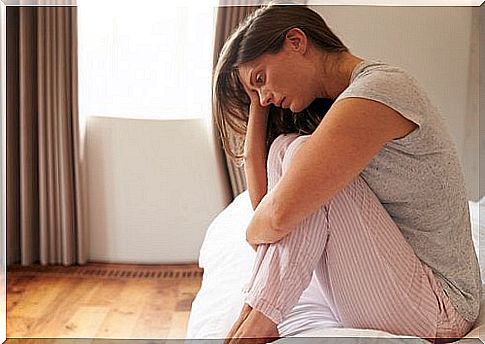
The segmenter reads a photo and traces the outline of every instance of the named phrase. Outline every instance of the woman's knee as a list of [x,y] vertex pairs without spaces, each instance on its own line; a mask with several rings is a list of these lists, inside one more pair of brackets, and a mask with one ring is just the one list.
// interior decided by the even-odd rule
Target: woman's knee
[[270,147],[268,155],[269,155],[269,159],[277,160],[278,161],[282,162],[289,145],[298,137],[298,134],[294,133],[290,133],[292,134],[282,134],[277,137],[272,143]]
[[287,148],[284,155],[282,163],[283,173],[287,170],[291,163],[294,157],[298,151],[304,144],[309,138],[312,135],[298,135],[292,139]]

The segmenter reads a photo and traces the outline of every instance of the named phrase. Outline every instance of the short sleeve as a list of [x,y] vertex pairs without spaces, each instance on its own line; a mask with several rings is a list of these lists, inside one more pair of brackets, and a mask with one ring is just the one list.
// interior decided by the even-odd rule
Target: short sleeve
[[335,101],[350,97],[361,98],[377,101],[391,108],[407,119],[417,124],[418,128],[404,137],[393,141],[394,142],[404,142],[419,134],[423,126],[426,125],[426,110],[427,106],[425,93],[418,84],[416,80],[400,69],[395,67],[384,68],[383,67],[373,70],[365,71],[358,75]]

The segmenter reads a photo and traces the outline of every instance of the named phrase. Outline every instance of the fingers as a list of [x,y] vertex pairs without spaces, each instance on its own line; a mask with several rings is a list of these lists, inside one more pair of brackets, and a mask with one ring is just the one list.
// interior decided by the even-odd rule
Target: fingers
[[252,335],[247,334],[245,331],[239,331],[235,334],[234,338],[229,339],[228,344],[263,344],[270,343],[281,338],[278,336],[269,336],[265,337]]
[[244,304],[244,305],[237,320],[236,321],[233,325],[231,329],[226,336],[226,338],[224,342],[224,344],[232,344],[234,343],[230,340],[235,337],[236,337],[236,334],[242,324],[246,319],[249,315],[252,309],[252,307],[247,304]]
[[258,344],[269,343],[280,338],[276,323],[274,323],[262,313],[248,306],[246,309],[251,309],[249,315],[245,316],[245,320],[240,324],[234,334],[225,340],[224,344],[240,344],[245,343]]
[[248,242],[249,244],[256,253],[257,251],[257,245],[253,244],[252,244]]
[[256,101],[259,105],[259,94],[256,92],[252,90],[249,90],[244,83],[241,83],[246,93],[247,94],[251,101],[251,103],[255,103]]

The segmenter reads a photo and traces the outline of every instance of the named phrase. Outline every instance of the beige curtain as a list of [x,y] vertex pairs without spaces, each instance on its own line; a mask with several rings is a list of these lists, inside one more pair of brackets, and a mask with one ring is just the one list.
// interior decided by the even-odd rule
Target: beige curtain
[[83,264],[87,262],[87,235],[85,225],[85,207],[82,195],[85,190],[80,162],[78,109],[77,48],[77,7],[7,7],[7,265],[16,264],[29,265],[34,263],[71,265],[76,263]]
[[[217,8],[216,19],[215,39],[214,48],[214,68],[217,62],[219,54],[226,40],[234,28],[250,13],[260,6],[222,6]],[[223,151],[223,153],[231,186],[233,195],[235,197],[242,192],[247,189],[247,184],[243,167],[237,167]],[[235,147],[239,144],[233,139],[232,143]],[[220,147],[222,150],[222,141],[220,141]],[[239,1],[240,4],[243,1]]]

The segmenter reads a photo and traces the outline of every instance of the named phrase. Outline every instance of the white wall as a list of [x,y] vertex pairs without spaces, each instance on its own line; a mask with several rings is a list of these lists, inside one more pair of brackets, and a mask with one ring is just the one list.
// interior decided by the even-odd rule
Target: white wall
[[184,263],[197,261],[199,250],[207,228],[211,221],[229,201],[229,191],[226,186],[206,121],[202,119],[172,120],[148,120],[90,117],[87,122],[86,145],[89,190],[88,194],[90,241],[90,261],[126,263]]
[[478,34],[478,8],[466,7],[397,7],[367,6],[310,6],[320,13],[330,27],[357,56],[379,60],[405,68],[421,83],[436,106],[440,109],[454,139],[463,165],[469,196],[472,200],[479,197],[478,158]]

